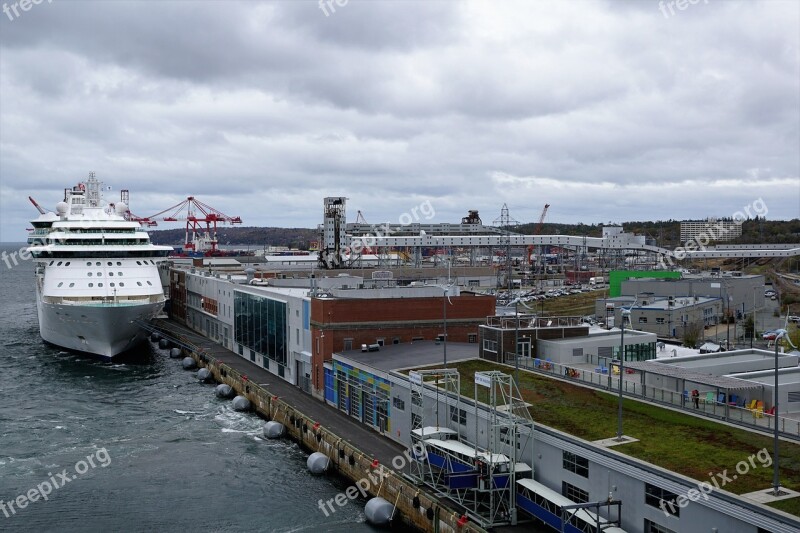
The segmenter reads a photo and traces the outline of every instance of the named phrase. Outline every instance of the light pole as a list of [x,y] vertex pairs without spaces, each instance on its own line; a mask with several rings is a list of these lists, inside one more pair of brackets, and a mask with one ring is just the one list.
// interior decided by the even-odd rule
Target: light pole
[[779,413],[778,409],[779,399],[779,377],[778,370],[779,366],[778,361],[778,350],[779,342],[787,332],[782,330],[776,334],[775,341],[775,364],[774,387],[774,400],[773,404],[774,420],[774,441],[773,462],[774,466],[773,477],[773,496],[780,496],[779,466],[779,436],[778,423]]
[[755,335],[756,329],[756,293],[757,287],[753,287],[753,321],[751,331],[750,346],[752,350],[753,347],[753,339]]
[[447,368],[447,315],[446,310],[449,299],[448,292],[452,283],[451,278],[451,273],[450,269],[451,263],[448,257],[448,277],[447,284],[443,288],[443,333],[444,337],[443,342],[443,360],[444,368]]
[[630,316],[630,309],[627,310],[622,307],[621,314],[621,345],[619,369],[618,419],[617,441],[623,441],[623,423],[622,419],[623,405],[623,385],[625,348],[624,341],[624,334],[625,318]]
[[446,312],[447,302],[447,296],[449,287],[445,287],[443,291],[443,337],[443,358],[444,368],[447,368],[447,316]]
[[519,321],[519,312],[518,308],[519,304],[519,297],[516,298],[515,305],[515,352],[514,350],[515,358],[515,383],[518,388],[519,386]]

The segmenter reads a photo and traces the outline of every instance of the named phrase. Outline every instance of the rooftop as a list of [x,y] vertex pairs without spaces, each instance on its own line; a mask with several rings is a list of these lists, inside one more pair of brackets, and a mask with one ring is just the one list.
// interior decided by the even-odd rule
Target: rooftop
[[[436,365],[443,365],[443,343],[436,341],[415,341],[410,343],[384,345],[379,351],[369,352],[363,352],[359,349],[337,352],[338,355],[368,367],[386,372],[394,370],[419,366]],[[449,363],[478,357],[478,343],[467,343],[447,342],[447,357]]]

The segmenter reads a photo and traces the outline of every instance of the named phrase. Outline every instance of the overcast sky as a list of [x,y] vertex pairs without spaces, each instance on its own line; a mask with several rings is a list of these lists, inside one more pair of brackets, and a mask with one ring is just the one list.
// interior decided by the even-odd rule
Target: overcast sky
[[437,222],[458,222],[468,209],[477,209],[486,224],[498,217],[504,202],[518,221],[536,221],[545,202],[551,204],[548,221],[589,223],[730,216],[762,198],[770,219],[800,218],[800,1],[701,0],[680,9],[674,2],[355,1],[309,2],[155,2],[45,0],[0,15],[0,241],[24,241],[27,221],[37,215],[27,195],[51,210],[67,188],[94,170],[117,198],[119,189],[130,188],[132,212],[148,216],[192,195],[228,214],[241,216],[245,225],[314,227],[321,222],[323,196],[347,196],[349,222],[361,209],[368,222],[394,221],[429,199]]

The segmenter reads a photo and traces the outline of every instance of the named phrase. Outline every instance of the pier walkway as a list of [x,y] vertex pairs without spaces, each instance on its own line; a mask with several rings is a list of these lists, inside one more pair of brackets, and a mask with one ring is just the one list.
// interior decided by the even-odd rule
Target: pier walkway
[[392,459],[403,454],[405,447],[385,437],[342,412],[302,391],[302,390],[209,339],[176,322],[164,319],[157,319],[152,322],[157,329],[189,347],[198,348],[247,377],[250,381],[259,385],[313,419],[319,421],[325,428],[346,440],[357,448],[371,455],[386,467],[390,467]]

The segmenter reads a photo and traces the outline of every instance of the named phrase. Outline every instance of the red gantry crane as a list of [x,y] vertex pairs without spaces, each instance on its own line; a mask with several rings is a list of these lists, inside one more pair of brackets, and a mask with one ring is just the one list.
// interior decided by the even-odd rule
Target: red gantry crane
[[[533,231],[533,235],[538,235],[541,231],[547,212],[550,206],[549,204],[545,204],[538,221]],[[528,256],[528,261],[530,267],[533,263],[532,257],[534,250],[534,246],[530,245],[527,250]]]
[[120,202],[126,205],[128,209],[127,210],[124,216],[126,220],[138,222],[144,226],[152,227],[157,226],[157,222],[154,220],[152,220],[148,217],[140,217],[134,214],[130,210],[130,194],[128,189],[122,189],[120,192]]
[[[186,228],[184,250],[188,252],[203,252],[207,255],[219,255],[217,248],[217,223],[227,223],[233,225],[242,223],[241,218],[237,216],[229,216],[191,196],[185,200],[152,216],[145,218],[148,222],[158,220],[169,222],[186,221]],[[202,235],[197,234],[202,231]]]

